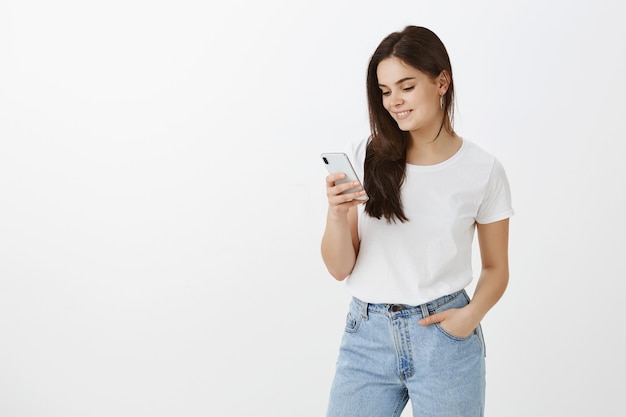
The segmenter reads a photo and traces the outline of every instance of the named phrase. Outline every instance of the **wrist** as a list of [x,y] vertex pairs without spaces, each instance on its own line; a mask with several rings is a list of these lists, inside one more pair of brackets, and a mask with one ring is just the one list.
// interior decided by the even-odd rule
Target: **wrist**
[[473,300],[465,307],[466,312],[471,319],[477,323],[479,323],[482,321],[488,310],[486,309],[477,302]]
[[335,210],[333,210],[333,208],[329,206],[327,217],[328,221],[335,223],[347,223],[348,221],[348,213],[347,211],[343,212],[343,211],[339,212]]

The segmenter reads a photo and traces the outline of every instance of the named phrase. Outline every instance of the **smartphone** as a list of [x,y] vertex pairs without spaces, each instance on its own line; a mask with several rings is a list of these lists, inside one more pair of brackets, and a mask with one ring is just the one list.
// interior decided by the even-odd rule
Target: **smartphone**
[[[358,181],[361,185],[358,187],[352,188],[343,192],[342,194],[355,192],[363,189],[362,182],[358,177],[346,153],[336,152],[334,153],[322,153],[321,156],[329,174],[339,173],[343,173],[347,176],[344,179],[336,181],[336,184],[341,184],[347,182],[351,182]],[[366,195],[357,197],[357,199],[362,200],[367,199]]]

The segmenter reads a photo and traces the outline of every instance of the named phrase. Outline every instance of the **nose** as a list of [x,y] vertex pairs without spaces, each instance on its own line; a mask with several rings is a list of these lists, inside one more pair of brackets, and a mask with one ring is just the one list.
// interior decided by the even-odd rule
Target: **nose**
[[399,95],[395,94],[392,92],[389,97],[389,103],[390,107],[394,107],[400,104],[402,104],[402,99]]

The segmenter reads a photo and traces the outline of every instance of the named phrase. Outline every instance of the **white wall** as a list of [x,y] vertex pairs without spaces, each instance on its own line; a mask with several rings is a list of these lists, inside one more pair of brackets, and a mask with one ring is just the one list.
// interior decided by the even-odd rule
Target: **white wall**
[[626,171],[622,118],[626,88],[626,33],[616,1],[490,1],[298,2],[282,0],[220,4],[202,1],[5,1],[0,2],[0,415],[9,417],[138,416],[323,416],[349,296],[325,271],[318,252],[326,208],[320,152],[338,149],[368,133],[364,83],[367,60],[382,37],[409,24],[428,26],[441,36],[451,55],[458,97],[457,131],[499,157],[507,169],[517,212],[511,223],[511,282],[507,294],[484,321],[488,350],[488,416],[622,416],[626,340],[623,325]]

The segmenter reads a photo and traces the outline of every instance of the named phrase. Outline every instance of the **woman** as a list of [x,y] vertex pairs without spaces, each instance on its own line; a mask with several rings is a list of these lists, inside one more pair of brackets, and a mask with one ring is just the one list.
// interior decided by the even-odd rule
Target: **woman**
[[[414,416],[483,416],[485,394],[485,350],[480,321],[501,297],[508,283],[508,218],[513,215],[509,187],[505,172],[498,160],[471,142],[458,136],[453,129],[454,88],[451,64],[445,46],[433,32],[423,27],[408,26],[403,31],[390,34],[379,45],[370,60],[367,76],[367,90],[371,130],[371,137],[354,144],[349,154],[364,182],[364,191],[340,194],[356,185],[352,183],[334,185],[343,174],[332,174],[326,177],[329,208],[321,248],[323,259],[330,274],[338,280],[344,280],[352,298],[329,401],[328,417],[399,416],[410,398]],[[472,280],[471,248],[475,229],[478,237],[482,268],[471,302],[465,290]],[[356,198],[364,195],[369,198],[364,202]]]

